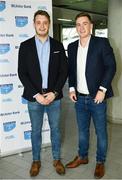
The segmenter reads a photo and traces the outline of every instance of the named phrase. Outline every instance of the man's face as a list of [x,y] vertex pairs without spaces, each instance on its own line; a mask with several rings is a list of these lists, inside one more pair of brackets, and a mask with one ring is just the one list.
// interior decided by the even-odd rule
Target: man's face
[[43,15],[37,15],[34,22],[34,25],[36,33],[39,37],[46,37],[47,36],[49,31],[50,23],[47,17]]
[[87,16],[82,16],[84,17],[79,17],[76,21],[76,29],[81,39],[82,38],[87,38],[91,33],[93,25],[92,24],[88,18]]

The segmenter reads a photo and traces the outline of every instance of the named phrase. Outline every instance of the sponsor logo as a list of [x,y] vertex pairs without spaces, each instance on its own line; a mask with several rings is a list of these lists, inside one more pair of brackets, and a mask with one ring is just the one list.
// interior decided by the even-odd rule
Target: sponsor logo
[[5,98],[7,99],[2,99],[3,104],[4,103],[8,102],[12,102],[12,99],[10,98]]
[[9,135],[11,136],[6,136],[5,139],[10,140],[10,139],[14,139],[16,137],[13,135]]
[[24,131],[24,139],[26,140],[30,140],[31,138],[31,131],[30,130],[28,131]]
[[22,104],[27,104],[28,101],[22,97],[21,100]]
[[14,35],[15,34],[0,34],[0,37],[12,37],[13,39]]
[[24,8],[31,8],[31,5],[24,5]]
[[28,17],[24,16],[15,16],[15,21],[16,27],[23,27],[28,24]]
[[11,4],[11,7],[14,8],[23,8],[23,5]]
[[11,7],[14,8],[31,8],[31,5],[23,5],[15,4],[11,4]]
[[13,115],[20,114],[20,111],[15,111],[17,112],[12,112],[0,113],[0,116],[8,116]]
[[30,124],[30,121],[24,121],[19,124],[23,125]]
[[36,9],[41,10],[47,10],[47,7],[45,6],[38,6],[38,8]]
[[10,44],[0,44],[0,54],[4,54],[8,52],[10,49]]
[[22,38],[28,38],[30,36],[27,34],[19,34],[19,37]]
[[17,73],[13,73],[15,74],[11,73],[9,74],[0,74],[0,77],[16,77],[17,75]]
[[6,8],[6,4],[5,1],[0,1],[0,11],[2,11]]
[[3,126],[4,132],[8,132],[13,130],[16,126],[16,121],[11,121],[13,122],[9,122],[3,123]]
[[0,63],[9,63],[9,60],[7,59],[0,59]]
[[6,94],[10,93],[13,89],[13,84],[3,84],[1,85],[0,86],[0,94]]

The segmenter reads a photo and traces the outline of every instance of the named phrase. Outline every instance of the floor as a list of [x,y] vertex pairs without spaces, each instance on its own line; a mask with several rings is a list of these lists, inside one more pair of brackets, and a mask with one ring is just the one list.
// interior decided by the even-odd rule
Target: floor
[[[32,159],[31,151],[20,154],[13,155],[6,157],[4,157],[0,159],[0,179],[93,179],[94,170],[95,166],[95,159],[96,143],[96,139],[93,125],[91,122],[90,148],[89,151],[89,163],[86,165],[82,165],[75,169],[66,169],[66,174],[63,176],[57,175],[52,164],[52,162],[51,147],[47,147],[42,149],[42,167],[40,173],[37,177],[33,178],[30,178],[29,173],[30,166],[31,164],[31,157]],[[70,101],[66,95],[62,103],[61,127],[62,141],[62,162],[65,164],[76,156],[77,152],[77,127],[75,119],[75,114],[73,105]],[[122,179],[122,125],[112,124],[108,123],[109,145],[109,146],[106,165],[106,171],[105,175],[102,179]]]

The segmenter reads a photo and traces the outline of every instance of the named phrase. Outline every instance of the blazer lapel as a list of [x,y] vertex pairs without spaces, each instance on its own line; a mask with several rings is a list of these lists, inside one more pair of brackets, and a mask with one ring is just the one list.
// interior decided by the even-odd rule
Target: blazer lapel
[[[54,48],[53,44],[53,40],[50,36],[50,49],[49,62],[48,72],[50,75],[51,66],[53,58],[52,55],[53,57]],[[49,78],[49,75],[48,76]]]
[[50,36],[50,49],[49,62],[49,67],[51,62],[52,61],[52,57],[54,49],[53,42],[53,40]]
[[94,42],[94,36],[91,35],[91,38],[89,44],[88,50],[86,63],[86,67],[87,67],[90,61],[92,56],[95,43]]
[[73,56],[71,57],[74,57],[74,61],[73,59],[74,63],[75,74],[77,77],[77,56],[78,48],[79,40],[77,40],[74,45],[73,52]]
[[41,71],[39,61],[37,50],[35,41],[35,37],[33,37],[32,40],[30,51],[31,51],[33,58],[33,63],[35,68],[36,66],[37,72],[37,73],[40,77],[41,75]]

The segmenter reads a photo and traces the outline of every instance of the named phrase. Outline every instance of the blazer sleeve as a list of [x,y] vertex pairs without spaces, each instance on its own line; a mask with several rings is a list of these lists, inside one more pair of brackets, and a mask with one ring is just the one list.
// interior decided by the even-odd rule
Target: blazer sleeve
[[39,93],[38,92],[33,86],[30,79],[29,80],[29,76],[27,70],[27,61],[26,63],[27,57],[27,49],[25,44],[23,43],[20,44],[20,45],[18,57],[18,74],[19,78],[25,89],[27,89],[28,92],[31,93],[32,98],[35,94]]
[[104,75],[101,82],[101,86],[102,86],[108,89],[110,87],[111,83],[116,71],[116,65],[115,58],[112,47],[111,47],[108,39],[104,38],[103,41],[102,49],[102,53],[104,64]]
[[72,44],[69,44],[68,47],[68,76],[69,88],[72,87],[76,87],[76,58],[74,54],[74,49]]

